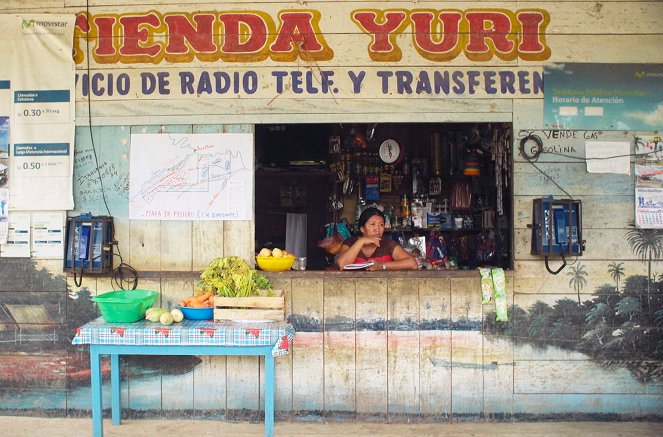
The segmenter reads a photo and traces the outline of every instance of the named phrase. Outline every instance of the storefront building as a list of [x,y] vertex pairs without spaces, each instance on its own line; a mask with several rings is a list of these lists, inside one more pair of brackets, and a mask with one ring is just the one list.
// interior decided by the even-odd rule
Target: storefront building
[[[89,297],[115,289],[136,270],[139,289],[159,290],[161,306],[173,305],[192,292],[201,270],[215,257],[237,255],[252,263],[261,247],[286,247],[288,220],[305,216],[307,270],[267,274],[277,287],[288,291],[288,317],[297,331],[290,354],[277,361],[276,407],[278,420],[356,419],[445,421],[454,419],[659,418],[663,400],[663,226],[636,226],[636,151],[639,143],[660,145],[661,106],[622,109],[617,123],[607,116],[633,92],[629,82],[612,85],[613,94],[591,95],[591,84],[635,64],[639,80],[662,77],[663,9],[659,2],[346,2],[163,2],[159,5],[120,1],[46,0],[29,5],[9,0],[2,14],[72,14],[74,19],[75,119],[72,216],[112,216],[124,270],[110,274],[77,276],[63,270],[63,258],[4,256],[0,245],[0,309],[1,415],[80,415],[89,413],[89,367],[85,348],[71,346],[76,327],[99,315]],[[137,417],[199,417],[226,420],[259,420],[264,400],[260,382],[264,370],[256,357],[152,357],[123,361],[122,414]],[[419,236],[426,246],[441,235],[447,249],[445,260],[422,259],[422,270],[403,272],[336,271],[331,256],[318,247],[329,223],[354,222],[358,208],[374,203],[383,207],[406,243]],[[192,194],[187,176],[174,172],[144,190],[155,166],[163,173],[206,155],[187,141],[248,133],[250,146],[239,150],[248,177],[205,188],[210,206],[230,186],[235,190],[226,201],[249,206],[248,215],[214,216],[213,208],[194,215],[183,206]],[[582,253],[563,258],[532,250],[533,201],[549,197],[582,201]],[[509,320],[497,321],[494,301],[483,303],[478,267],[491,265],[505,269]],[[615,158],[626,147],[627,167],[594,168],[588,157]],[[146,199],[165,195],[174,206],[149,209]],[[428,210],[415,224],[411,209],[418,205]],[[465,188],[473,199],[466,205],[456,192]],[[155,140],[163,148],[138,149],[138,145]],[[396,158],[379,154],[396,142]],[[646,182],[661,185],[655,172],[645,175]],[[587,94],[589,102],[583,102],[565,89]],[[577,78],[568,85],[560,71]],[[404,195],[409,216],[401,210]]]

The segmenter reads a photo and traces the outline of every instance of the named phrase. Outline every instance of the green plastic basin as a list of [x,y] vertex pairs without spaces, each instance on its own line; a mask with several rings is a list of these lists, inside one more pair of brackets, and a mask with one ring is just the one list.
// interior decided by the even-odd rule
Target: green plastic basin
[[144,290],[122,290],[118,291],[109,292],[93,297],[91,300],[97,303],[103,319],[107,322],[133,322],[141,320],[145,317],[146,310],[152,306],[159,292]]

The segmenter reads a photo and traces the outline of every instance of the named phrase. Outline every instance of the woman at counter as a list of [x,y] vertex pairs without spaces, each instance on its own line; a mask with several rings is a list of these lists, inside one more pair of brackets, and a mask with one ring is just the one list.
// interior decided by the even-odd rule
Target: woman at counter
[[337,259],[337,264],[342,271],[347,264],[360,263],[371,261],[373,265],[367,267],[367,270],[415,270],[419,267],[414,257],[395,241],[384,237],[385,221],[383,212],[376,208],[370,207],[361,212],[358,223],[362,236],[352,236],[344,241]]

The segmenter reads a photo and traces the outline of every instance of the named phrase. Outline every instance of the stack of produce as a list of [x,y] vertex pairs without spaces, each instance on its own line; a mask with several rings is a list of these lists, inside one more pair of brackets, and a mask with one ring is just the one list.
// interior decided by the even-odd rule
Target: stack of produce
[[264,295],[273,296],[274,292],[273,287],[269,279],[264,276],[257,271],[250,268],[242,258],[236,256],[235,255],[213,259],[200,276],[201,280],[196,285],[196,292],[227,297],[244,297]]

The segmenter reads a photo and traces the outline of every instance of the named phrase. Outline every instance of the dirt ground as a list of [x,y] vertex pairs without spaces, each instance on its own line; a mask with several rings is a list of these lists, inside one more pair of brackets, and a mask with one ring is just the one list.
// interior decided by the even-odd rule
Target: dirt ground
[[[391,436],[395,437],[416,436],[539,436],[562,437],[621,436],[626,437],[663,436],[663,422],[538,422],[500,423],[480,422],[432,424],[321,423],[275,422],[275,436],[293,437],[356,436]],[[124,420],[120,426],[111,425],[110,420],[104,420],[104,433],[106,437],[199,436],[264,436],[264,428],[262,423],[233,423],[199,420]],[[23,437],[32,437],[38,435],[53,437],[92,436],[92,426],[91,419],[61,419],[0,416],[0,436]]]

